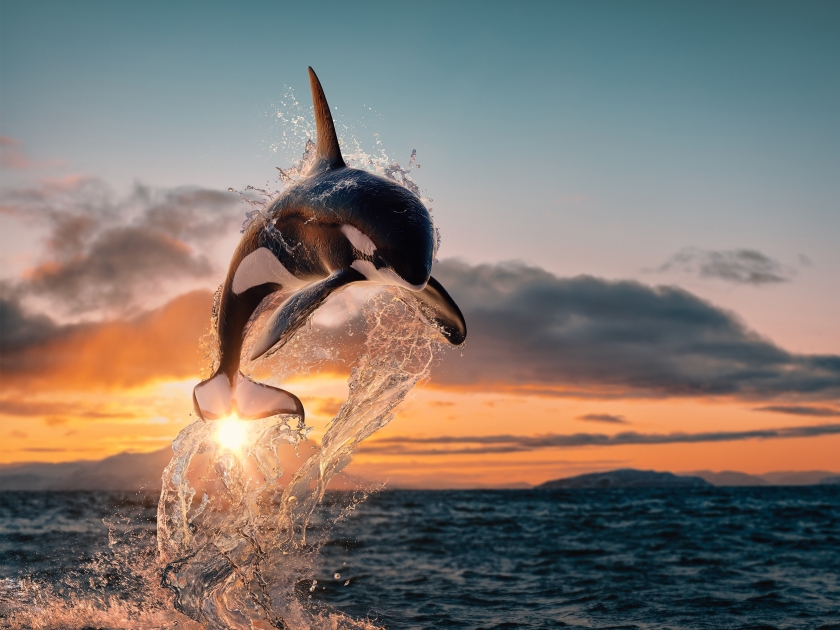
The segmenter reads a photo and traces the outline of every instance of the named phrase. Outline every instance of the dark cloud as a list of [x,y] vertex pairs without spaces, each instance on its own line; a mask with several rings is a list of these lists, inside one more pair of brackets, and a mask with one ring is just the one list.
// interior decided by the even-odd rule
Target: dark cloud
[[60,261],[48,261],[33,269],[29,275],[29,289],[37,294],[46,295],[60,300],[77,312],[107,307],[132,305],[137,289],[153,287],[156,282],[182,277],[202,278],[210,274],[214,268],[206,257],[196,253],[190,246],[162,232],[143,226],[113,228],[103,231],[75,256]]
[[90,418],[109,417],[95,410],[69,409],[46,404],[26,403],[19,397],[41,391],[85,390],[90,388],[135,386],[161,379],[195,378],[207,361],[201,357],[200,342],[209,329],[212,294],[206,291],[195,291],[177,297],[161,307],[132,317],[108,321],[60,325],[45,316],[27,313],[13,300],[0,301],[0,314],[12,313],[13,317],[0,320],[0,380],[7,395],[0,403],[2,411],[16,415],[73,415],[80,410]]
[[0,362],[3,355],[31,345],[36,345],[54,337],[60,332],[58,326],[48,316],[41,314],[33,314],[26,311],[21,303],[19,291],[7,283],[0,283]]
[[577,417],[578,420],[618,424],[626,424],[627,422],[623,415],[597,414],[592,413]]
[[[548,448],[565,447],[639,445],[740,441],[751,439],[775,439],[809,437],[840,434],[840,424],[831,424],[774,429],[765,429],[746,431],[656,434],[645,434],[634,432],[624,432],[614,435],[584,433],[570,434],[549,434],[538,436],[499,435],[455,437],[447,436],[424,438],[400,437],[383,438],[366,444],[359,449],[367,453],[416,455],[471,454],[525,452]],[[469,445],[469,448],[444,449],[440,448],[417,448],[413,445],[451,446]]]
[[746,249],[723,251],[707,251],[694,248],[686,248],[676,254],[659,268],[658,271],[667,271],[676,267],[691,273],[696,273],[703,277],[716,278],[735,283],[757,285],[784,282],[789,280],[793,270],[787,268],[777,261],[755,250]]
[[138,184],[126,198],[117,198],[99,179],[82,177],[71,177],[60,180],[50,180],[35,188],[4,191],[3,212],[28,222],[34,229],[47,229],[46,249],[39,263],[18,286],[24,292],[48,298],[74,314],[105,309],[126,311],[142,303],[141,293],[173,280],[206,278],[215,271],[206,252],[207,246],[230,232],[242,219],[237,196],[225,192],[190,189],[155,190]]
[[677,287],[652,287],[630,281],[609,281],[592,277],[559,278],[542,269],[515,263],[473,266],[451,260],[436,265],[434,273],[464,311],[470,334],[463,355],[449,357],[432,375],[438,385],[514,390],[543,395],[646,396],[694,396],[731,395],[747,399],[768,399],[786,397],[833,399],[840,397],[840,355],[795,355],[748,330],[736,317]]
[[826,407],[797,406],[776,405],[757,408],[754,410],[759,411],[814,417],[840,417],[840,410]]

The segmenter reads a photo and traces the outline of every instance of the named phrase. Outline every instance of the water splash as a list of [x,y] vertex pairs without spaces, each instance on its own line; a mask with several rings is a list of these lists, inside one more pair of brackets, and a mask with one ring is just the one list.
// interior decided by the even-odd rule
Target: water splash
[[[210,628],[252,628],[261,623],[274,628],[323,627],[327,620],[324,612],[312,607],[303,595],[311,590],[313,560],[325,535],[367,492],[349,495],[336,513],[316,512],[332,478],[349,464],[359,443],[393,419],[394,409],[429,371],[441,342],[399,289],[378,291],[362,308],[367,334],[363,353],[353,367],[348,382],[349,396],[329,425],[321,444],[283,486],[285,471],[307,445],[307,428],[290,417],[271,418],[247,423],[246,447],[238,455],[213,440],[214,423],[197,422],[184,429],[173,444],[174,456],[163,476],[164,484],[158,508],[158,545],[161,561],[166,563],[162,582],[175,593],[175,608]],[[270,360],[272,382],[289,377],[290,365],[306,368],[328,353],[318,352],[320,331],[314,327],[305,330]],[[333,613],[328,615],[330,627],[367,627],[367,622],[357,622]]]
[[[301,159],[286,170],[276,166],[277,177],[275,182],[269,182],[262,188],[249,185],[240,191],[229,186],[228,192],[237,193],[242,201],[250,207],[239,233],[244,233],[248,226],[258,218],[262,217],[274,198],[281,194],[285,188],[295,185],[307,174],[314,161],[316,153],[316,144],[308,138]],[[351,167],[375,173],[394,181],[411,191],[426,205],[430,213],[434,210],[428,205],[434,201],[429,197],[423,197],[421,190],[411,177],[411,169],[419,169],[420,165],[416,163],[417,151],[412,150],[407,167],[403,168],[400,163],[388,157],[383,150],[380,155],[371,155],[358,148],[354,153],[344,155],[346,163]]]
[[[268,141],[268,154],[279,155],[294,165],[288,168],[275,167],[278,175],[274,181],[269,180],[263,188],[248,186],[240,191],[231,187],[227,191],[238,193],[243,202],[251,206],[242,227],[242,233],[284,189],[297,183],[308,171],[315,159],[315,147],[316,129],[311,104],[304,105],[299,101],[293,88],[285,86],[281,97],[264,113],[270,122],[268,134],[274,138]],[[398,161],[387,153],[379,135],[373,132],[374,146],[366,149],[356,127],[346,121],[337,108],[333,108],[332,115],[343,157],[348,166],[375,173],[397,182],[411,191],[425,204],[431,214],[433,199],[423,195],[422,190],[412,177],[412,171],[420,168],[416,150],[412,150],[407,166],[403,168]],[[365,122],[361,119],[358,124],[366,128]],[[439,245],[440,234],[436,231]]]

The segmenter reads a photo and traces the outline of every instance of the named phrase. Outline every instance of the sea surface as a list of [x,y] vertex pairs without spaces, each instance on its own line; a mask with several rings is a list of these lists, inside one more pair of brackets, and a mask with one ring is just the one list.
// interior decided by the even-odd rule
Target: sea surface
[[[371,495],[334,526],[324,538],[312,579],[299,584],[297,591],[303,604],[388,628],[769,628],[840,629],[840,486],[540,491],[384,491]],[[20,606],[41,606],[48,620],[50,605],[96,606],[108,601],[130,601],[155,590],[145,584],[157,579],[154,566],[155,498],[126,493],[52,492],[0,492],[0,627],[10,627]],[[137,615],[132,622],[80,624],[74,627],[143,627]]]

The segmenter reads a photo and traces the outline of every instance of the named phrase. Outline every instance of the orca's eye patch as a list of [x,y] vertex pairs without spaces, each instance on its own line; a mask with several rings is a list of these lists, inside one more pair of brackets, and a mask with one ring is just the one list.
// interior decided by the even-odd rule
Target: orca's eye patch
[[370,256],[374,254],[377,248],[373,241],[365,234],[350,224],[345,224],[340,227],[341,231],[356,250],[365,255]]

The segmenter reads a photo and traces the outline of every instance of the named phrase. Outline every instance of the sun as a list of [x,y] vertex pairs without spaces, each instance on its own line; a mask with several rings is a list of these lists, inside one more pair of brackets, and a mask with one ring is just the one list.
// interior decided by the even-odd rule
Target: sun
[[214,437],[217,443],[223,448],[239,453],[246,441],[247,435],[247,428],[246,423],[234,415],[232,415],[218,421],[219,423],[214,433]]

